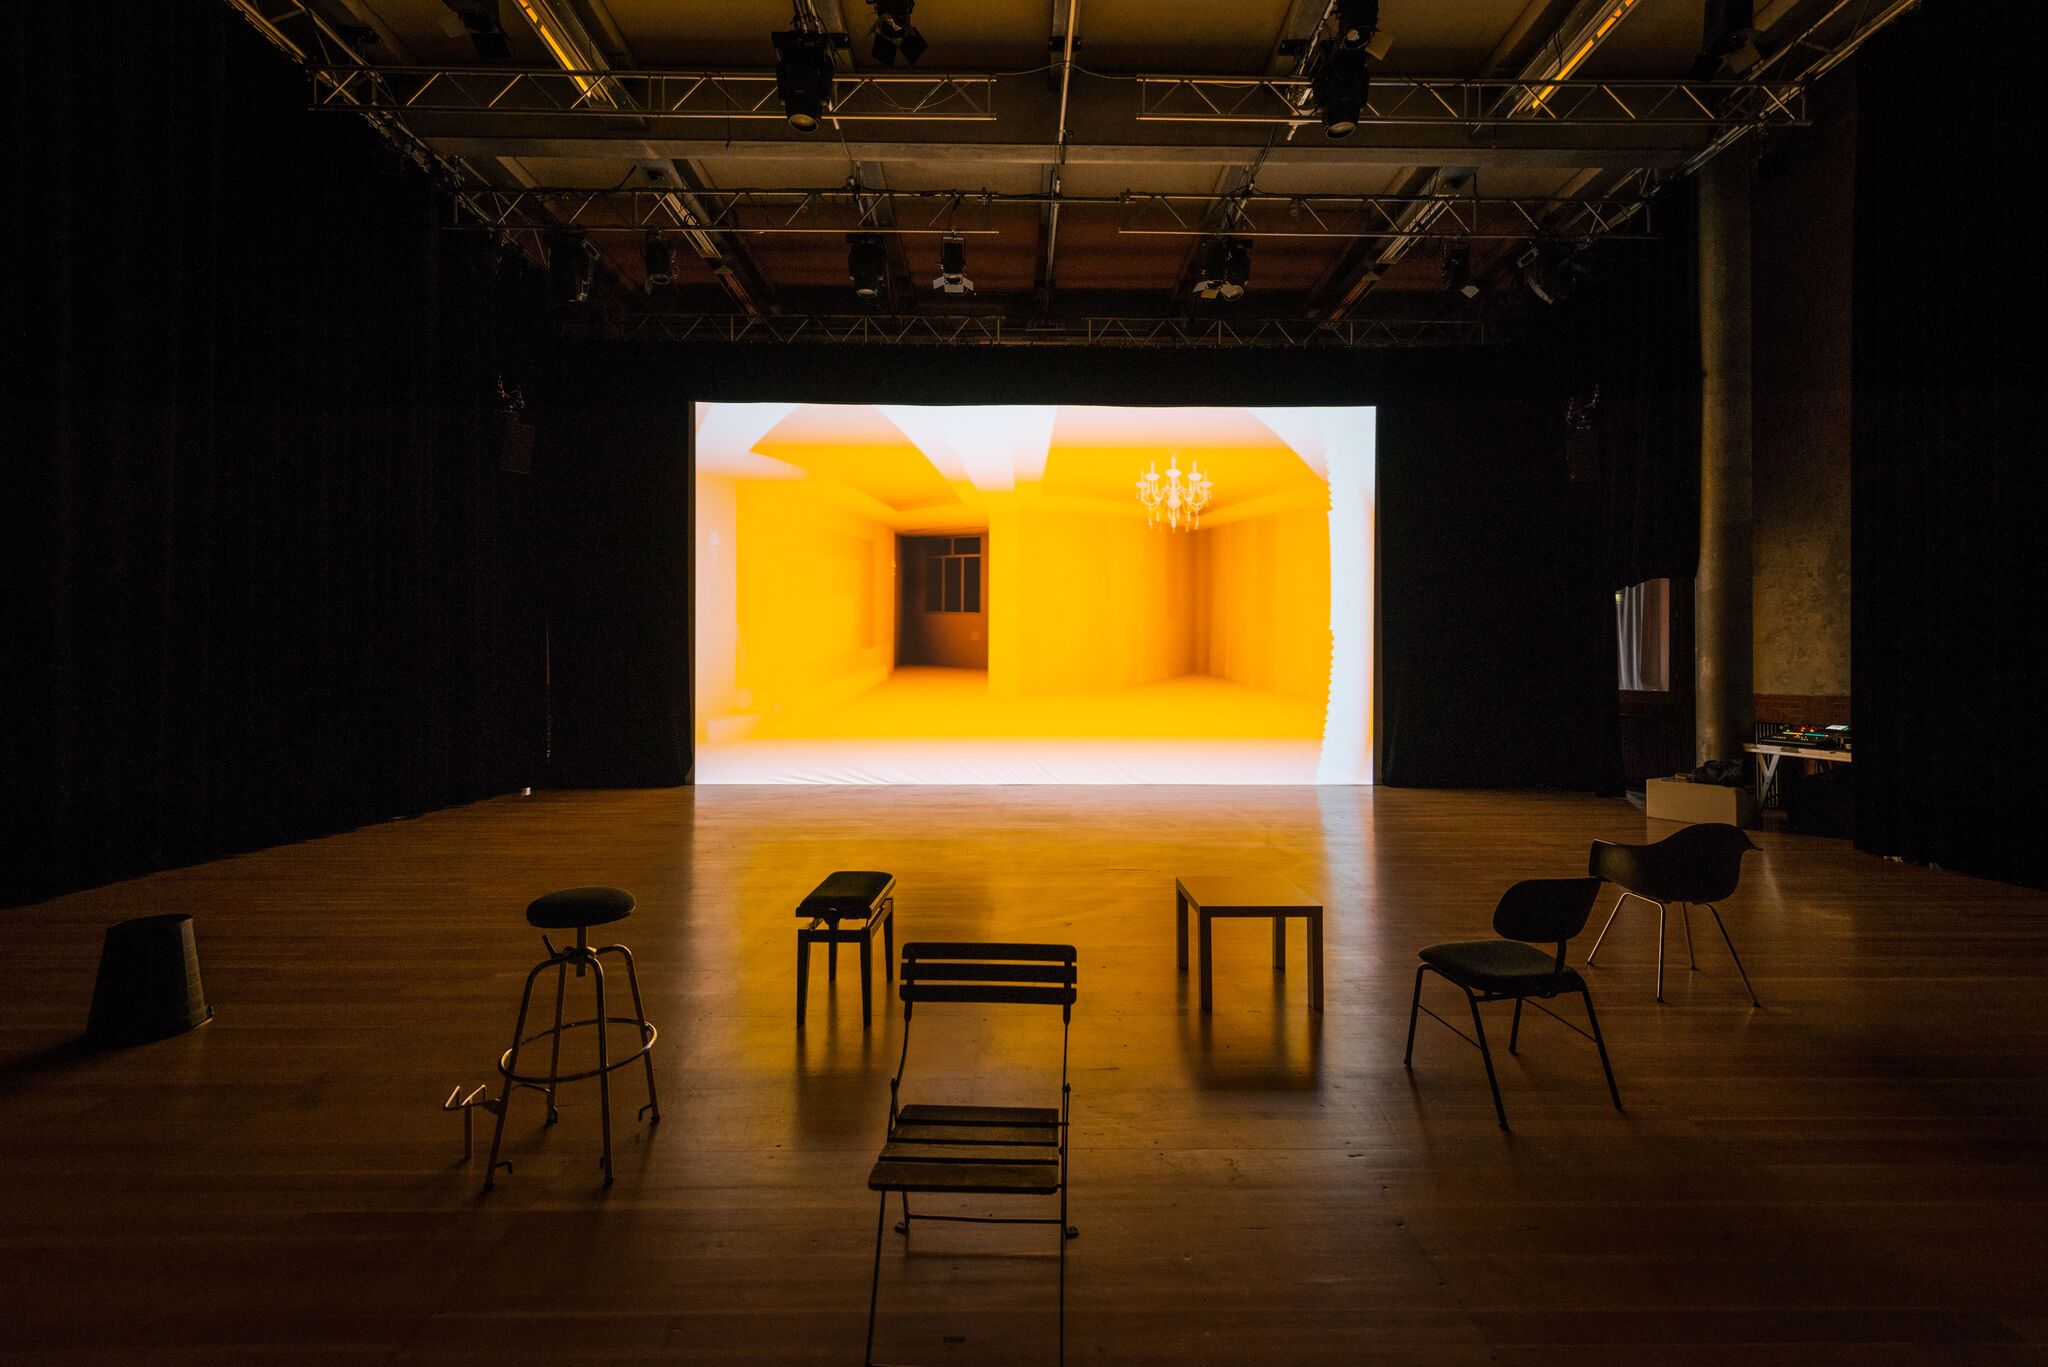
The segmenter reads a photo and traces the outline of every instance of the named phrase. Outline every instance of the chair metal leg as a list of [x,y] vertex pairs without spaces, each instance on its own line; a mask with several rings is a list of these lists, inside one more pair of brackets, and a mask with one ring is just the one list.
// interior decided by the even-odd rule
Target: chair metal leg
[[810,964],[811,941],[803,931],[799,931],[797,945],[796,1008],[796,1023],[800,1028],[804,1025],[806,1016],[808,979]]
[[859,949],[861,976],[861,994],[864,1029],[870,1028],[872,1016],[872,933],[864,928],[859,941]]
[[1690,922],[1690,903],[1681,903],[1682,922],[1686,939],[1690,971],[1697,972],[1698,968]]
[[1613,1103],[1617,1110],[1623,1109],[1616,1082],[1589,991],[1582,986],[1581,993],[1586,1009],[1592,1033],[1606,1077]]
[[870,1308],[864,1362],[867,1367],[874,1367],[873,1350],[877,1312],[883,1225],[886,1215],[887,1192],[883,1191],[880,1195],[871,1286]]
[[483,1189],[489,1191],[494,1187],[511,1094],[515,1090],[510,1076],[517,1072],[518,1055],[534,982],[540,974],[552,965],[551,961],[543,961],[531,970],[526,981],[516,1019],[513,1041],[504,1065],[506,1078],[498,1101],[496,1123]]
[[1656,1000],[1662,1003],[1664,999],[1665,935],[1668,912],[1668,905],[1659,903],[1658,949],[1658,963],[1656,981]]
[[1628,900],[1628,894],[1624,892],[1617,899],[1600,933],[1587,957],[1586,961],[1590,966],[1594,961],[1607,933],[1619,911],[1620,907]]
[[609,1092],[609,1074],[607,1042],[607,1010],[604,973],[600,960],[590,955],[589,966],[594,977],[601,1119],[603,1146],[602,1166],[604,1170],[604,1185],[609,1187],[614,1181]]
[[1741,961],[1717,909],[1711,904],[1706,904],[1714,919],[1742,979],[1745,989],[1751,997],[1753,1007],[1760,1008],[1761,1004],[1751,985]]
[[[902,1213],[902,1220],[894,1227],[894,1231],[907,1237],[910,1231],[911,1214],[908,1210],[907,1199],[907,1192],[899,1191],[899,1196]],[[886,1193],[883,1200],[886,1206]]]
[[1517,1052],[1519,1025],[1522,1015],[1523,999],[1515,998],[1509,1046],[1511,1056]]
[[1419,1012],[1420,995],[1424,974],[1429,970],[1426,964],[1417,969],[1406,1047],[1404,1054],[1404,1067],[1412,1067],[1412,1054]]
[[[641,1039],[635,1043],[644,1045],[647,1020],[637,982],[637,973],[631,951],[622,945],[606,947],[616,951],[623,957],[628,975],[629,989],[637,1019],[641,1028]],[[641,1109],[640,1115],[649,1116],[649,1123],[658,1125],[660,1118],[651,1052],[650,1048],[642,1053],[648,1087],[648,1104]]]
[[557,976],[558,980],[551,1045],[546,1125],[553,1126],[559,1118],[556,1102],[564,1002],[568,969],[565,961],[559,966]]
[[1067,1221],[1067,1195],[1065,1182],[1063,1178],[1060,1195],[1060,1213],[1056,1236],[1058,1240],[1058,1342],[1057,1362],[1064,1366],[1064,1312],[1066,1253],[1069,1237]]
[[1478,1005],[1477,999],[1467,988],[1466,993],[1474,1021],[1476,1036],[1483,1058],[1500,1128],[1505,1132],[1509,1128]]

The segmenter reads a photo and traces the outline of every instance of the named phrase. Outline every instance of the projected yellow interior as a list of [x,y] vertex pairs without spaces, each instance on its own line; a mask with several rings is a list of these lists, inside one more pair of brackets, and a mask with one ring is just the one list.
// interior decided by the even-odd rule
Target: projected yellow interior
[[[711,404],[695,413],[697,782],[1370,782],[1372,410]],[[1156,525],[1137,495],[1138,476],[1154,467],[1202,470],[1211,490],[1195,528]]]

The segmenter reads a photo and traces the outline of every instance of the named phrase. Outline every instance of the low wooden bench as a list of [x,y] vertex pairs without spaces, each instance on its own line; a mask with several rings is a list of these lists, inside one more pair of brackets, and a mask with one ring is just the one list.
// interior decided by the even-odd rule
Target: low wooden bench
[[872,1023],[872,938],[879,924],[885,940],[884,966],[887,979],[893,982],[893,896],[896,880],[892,874],[870,871],[837,871],[825,878],[797,907],[796,915],[810,924],[798,927],[797,941],[796,1021],[800,1027],[805,1023],[811,947],[816,942],[829,944],[828,981],[836,981],[838,947],[842,942],[859,944],[862,971],[861,996],[864,1029]]

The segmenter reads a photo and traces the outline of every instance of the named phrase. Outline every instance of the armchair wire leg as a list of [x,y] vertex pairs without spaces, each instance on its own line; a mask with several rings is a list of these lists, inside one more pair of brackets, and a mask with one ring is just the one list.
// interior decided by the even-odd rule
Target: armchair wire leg
[[1424,975],[1427,971],[1427,964],[1417,969],[1406,1047],[1404,1054],[1404,1067],[1412,1067],[1412,1055],[1419,1012],[1420,994]]
[[1656,1001],[1664,1002],[1665,935],[1668,916],[1668,905],[1659,903],[1658,949],[1658,965],[1656,981]]
[[1624,892],[1617,899],[1600,933],[1587,957],[1586,961],[1590,966],[1594,961],[1598,952],[1621,907],[1628,899],[1628,894]]
[[1582,987],[1581,992],[1593,1036],[1603,1067],[1613,1103],[1617,1110],[1623,1109],[1611,1065],[1589,991]]
[[1697,972],[1698,968],[1690,922],[1690,903],[1681,903],[1682,922],[1685,933],[1690,971]]
[[1477,999],[1467,988],[1466,993],[1474,1021],[1476,1035],[1482,1054],[1500,1128],[1505,1131],[1509,1128],[1486,1038]]
[[1745,989],[1751,997],[1753,1007],[1760,1008],[1761,1004],[1751,985],[1741,961],[1717,909],[1711,904],[1706,904],[1714,919],[1742,979]]

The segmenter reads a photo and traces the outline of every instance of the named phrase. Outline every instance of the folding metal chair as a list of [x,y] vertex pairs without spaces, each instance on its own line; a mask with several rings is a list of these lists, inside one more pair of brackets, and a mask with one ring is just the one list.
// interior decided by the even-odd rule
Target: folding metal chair
[[[879,1200],[865,1363],[875,1367],[874,1346],[882,1246],[888,1194],[898,1193],[904,1217],[895,1229],[907,1239],[912,1221],[1049,1225],[1059,1227],[1059,1362],[1064,1363],[1065,1245],[1079,1231],[1066,1223],[1071,1089],[1067,1079],[1068,1038],[1076,992],[1077,953],[1072,945],[971,942],[917,942],[904,945],[900,989],[904,1010],[904,1039],[897,1072],[891,1081],[888,1137],[867,1181]],[[1063,1022],[1058,1108],[900,1103],[914,1007],[918,1002],[1059,1006]],[[1056,1216],[988,1216],[911,1212],[907,1199],[909,1194],[992,1195],[1056,1199]]]

